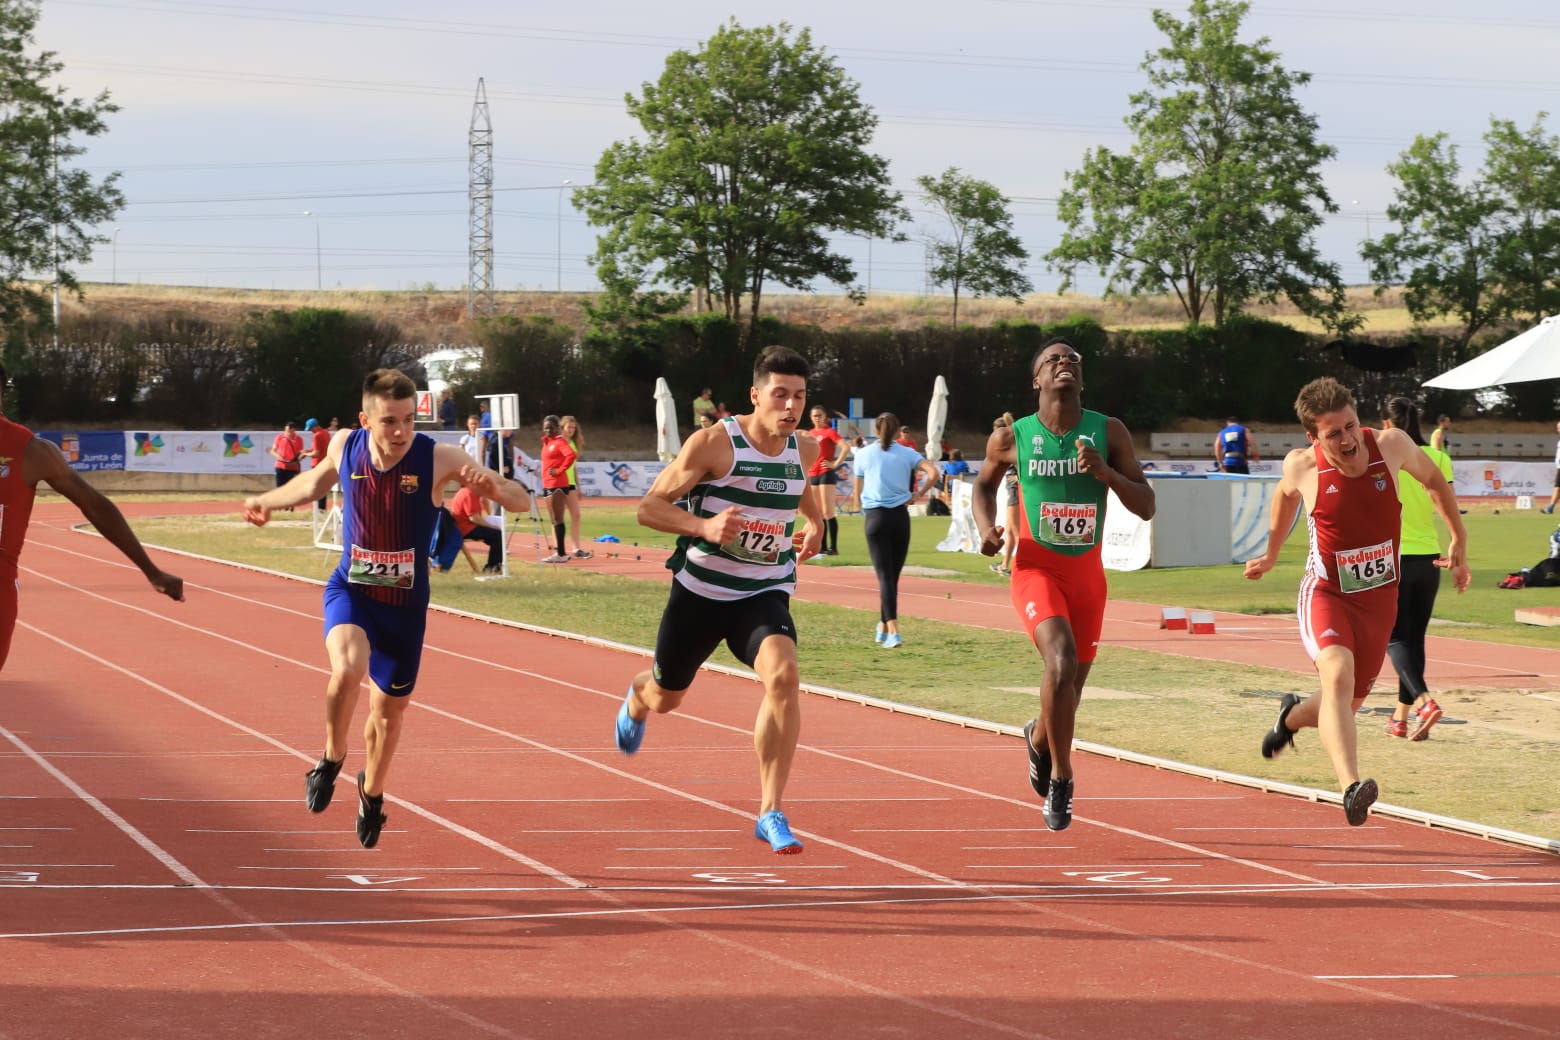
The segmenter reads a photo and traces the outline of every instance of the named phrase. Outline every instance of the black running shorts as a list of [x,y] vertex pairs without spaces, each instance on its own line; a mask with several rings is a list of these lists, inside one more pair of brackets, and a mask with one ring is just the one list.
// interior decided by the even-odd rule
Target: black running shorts
[[712,600],[692,592],[674,579],[656,641],[653,675],[658,685],[669,691],[687,690],[698,670],[723,640],[740,661],[752,668],[763,641],[771,635],[783,635],[795,642],[795,628],[789,610],[789,594],[774,590],[740,600]]

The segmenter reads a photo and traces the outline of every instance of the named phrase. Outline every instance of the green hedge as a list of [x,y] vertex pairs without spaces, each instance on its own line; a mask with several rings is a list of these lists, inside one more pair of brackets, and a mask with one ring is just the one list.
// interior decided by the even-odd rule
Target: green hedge
[[[1141,431],[1158,429],[1182,417],[1292,423],[1294,393],[1311,378],[1331,374],[1355,388],[1363,416],[1373,418],[1384,395],[1404,392],[1423,400],[1427,414],[1467,415],[1478,409],[1472,394],[1420,390],[1422,381],[1492,346],[1493,336],[1464,347],[1440,338],[1420,341],[1416,363],[1398,372],[1364,372],[1323,339],[1275,322],[1240,317],[1222,327],[1110,331],[1083,316],[1044,326],[1020,320],[985,327],[929,325],[912,329],[825,329],[761,320],[759,342],[789,344],[813,364],[810,400],[843,412],[850,397],[863,397],[868,416],[888,409],[919,430],[936,376],[945,376],[950,388],[950,425],[967,440],[1005,410],[1019,415],[1035,405],[1028,372],[1035,352],[1053,335],[1067,335],[1085,356],[1085,402]],[[421,385],[425,377],[417,358],[435,347],[401,342],[398,328],[367,315],[331,309],[255,312],[233,326],[181,314],[141,323],[79,322],[63,328],[60,342],[12,343],[5,354],[15,385],[6,402],[11,413],[36,425],[273,426],[314,416],[349,421],[358,412],[357,388],[365,371],[382,366],[403,367]],[[654,380],[664,375],[678,400],[680,425],[690,423],[687,404],[706,385],[735,412],[747,410],[755,346],[741,345],[741,328],[717,314],[655,318],[615,328],[579,330],[550,318],[502,316],[478,320],[472,331],[484,358],[479,369],[455,385],[463,415],[481,393],[519,393],[523,424],[532,425],[548,412],[577,414],[583,422],[619,426],[654,422]],[[1553,384],[1513,386],[1516,415],[1554,415]]]

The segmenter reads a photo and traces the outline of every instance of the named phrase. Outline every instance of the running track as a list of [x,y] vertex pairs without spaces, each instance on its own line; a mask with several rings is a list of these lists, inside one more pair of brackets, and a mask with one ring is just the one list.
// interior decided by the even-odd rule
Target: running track
[[0,1037],[905,1037],[1560,1037],[1560,857],[1380,816],[1349,829],[1335,806],[1090,755],[1080,762],[1077,822],[1066,833],[1045,832],[1013,735],[944,724],[828,698],[811,698],[787,808],[808,851],[776,858],[750,836],[756,790],[749,730],[757,693],[746,679],[705,676],[683,715],[653,719],[644,751],[628,760],[610,747],[611,718],[639,654],[436,613],[378,850],[356,845],[349,785],[319,817],[301,807],[302,775],[318,751],[322,666],[316,586],[186,558],[167,563],[187,578],[189,603],[165,604],[103,541],[65,531],[60,513],[40,508],[23,562],[23,617],[0,689]]

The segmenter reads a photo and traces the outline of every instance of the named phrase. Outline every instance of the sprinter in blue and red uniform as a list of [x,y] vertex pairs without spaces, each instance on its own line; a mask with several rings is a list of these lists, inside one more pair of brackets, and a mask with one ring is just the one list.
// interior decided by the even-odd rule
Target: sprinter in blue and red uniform
[[389,764],[398,743],[404,712],[418,675],[429,598],[428,551],[444,487],[453,479],[515,511],[528,511],[531,498],[524,487],[474,463],[463,450],[414,431],[415,383],[398,369],[372,371],[363,383],[360,428],[336,433],[323,460],[282,487],[244,501],[244,518],[258,526],[267,522],[272,512],[316,499],[339,481],[342,487],[342,558],[324,589],[324,633],[332,673],[327,688],[325,753],[306,777],[306,804],[313,813],[328,807],[347,752],[347,733],[365,674],[371,682],[369,715],[364,729],[365,767],[357,775],[359,806],[356,831],[363,847],[374,847],[384,824],[383,789]]

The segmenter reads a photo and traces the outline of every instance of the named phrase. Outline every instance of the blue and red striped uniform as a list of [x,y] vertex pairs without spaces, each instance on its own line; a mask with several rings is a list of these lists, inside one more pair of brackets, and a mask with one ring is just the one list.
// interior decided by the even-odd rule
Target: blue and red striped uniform
[[410,693],[419,669],[429,596],[428,554],[438,510],[432,499],[435,441],[418,433],[402,459],[384,472],[374,468],[367,430],[352,430],[343,447],[338,477],[342,492],[342,559],[328,580],[324,596],[325,633],[340,623],[356,625],[366,632],[370,646],[370,678],[384,693],[401,697]]

